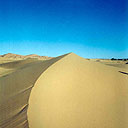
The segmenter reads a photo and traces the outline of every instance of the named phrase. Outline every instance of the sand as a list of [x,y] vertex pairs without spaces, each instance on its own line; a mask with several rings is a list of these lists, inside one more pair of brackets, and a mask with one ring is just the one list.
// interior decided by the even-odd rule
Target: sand
[[21,60],[8,62],[0,65],[0,98],[1,96],[0,105],[0,128],[66,128],[128,128],[128,73],[128,66],[124,63],[120,62],[118,66],[117,62],[109,60],[102,60],[98,61],[85,59],[80,57],[73,53],[65,55],[48,60],[43,61],[41,60]]
[[0,128],[28,128],[27,111],[28,105],[28,101],[31,90],[39,76],[51,65],[55,62],[61,58],[62,57],[60,57],[53,59],[44,61],[36,60],[29,60],[31,59],[17,61],[15,60],[11,62],[5,63],[0,65],[0,75],[1,73],[0,80]]

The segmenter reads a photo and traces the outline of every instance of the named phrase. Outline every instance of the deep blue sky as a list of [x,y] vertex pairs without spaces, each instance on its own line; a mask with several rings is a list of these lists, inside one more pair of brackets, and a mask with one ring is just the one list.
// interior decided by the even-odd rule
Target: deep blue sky
[[0,0],[0,54],[2,54],[10,52],[20,54],[32,54],[32,53],[41,55],[56,56],[66,53],[70,52],[74,52],[79,55],[84,57],[93,58],[100,58],[123,57],[128,57],[128,10],[128,5],[127,0]]

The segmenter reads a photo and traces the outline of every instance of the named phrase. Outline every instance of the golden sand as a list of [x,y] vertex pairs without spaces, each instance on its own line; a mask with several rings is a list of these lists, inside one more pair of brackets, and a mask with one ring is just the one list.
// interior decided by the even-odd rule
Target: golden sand
[[99,63],[86,60],[72,53],[71,53],[55,63],[46,70],[40,77],[37,81],[32,91],[29,99],[28,118],[30,128],[127,128],[128,126],[128,75],[120,73],[119,71],[124,69],[106,65]]
[[117,63],[110,60],[104,60],[97,61],[85,59],[78,56],[73,53],[65,55],[48,60],[43,61],[39,60],[32,59],[22,60],[17,60],[5,62],[3,59],[0,59],[0,124],[0,128],[66,128],[128,128],[128,65],[121,62]]

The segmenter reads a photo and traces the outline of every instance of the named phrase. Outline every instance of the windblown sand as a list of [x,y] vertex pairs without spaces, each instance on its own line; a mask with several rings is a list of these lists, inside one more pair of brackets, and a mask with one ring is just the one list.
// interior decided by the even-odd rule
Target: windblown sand
[[109,60],[103,61],[94,61],[85,59],[78,56],[73,53],[65,55],[48,60],[43,61],[39,60],[32,59],[20,60],[16,60],[2,63],[3,60],[0,60],[0,114],[0,128],[66,128],[128,128],[128,65],[121,62],[119,63],[113,62]]

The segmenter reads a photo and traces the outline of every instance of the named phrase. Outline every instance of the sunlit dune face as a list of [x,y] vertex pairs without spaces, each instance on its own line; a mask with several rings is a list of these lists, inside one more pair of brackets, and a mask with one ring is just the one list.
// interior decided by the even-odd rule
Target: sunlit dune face
[[127,75],[124,75],[118,71],[118,68],[91,61],[86,60],[74,54],[69,54],[48,68],[40,77],[37,81],[31,93],[29,100],[28,115],[28,119],[30,128],[128,128],[128,111],[127,109],[128,105],[127,99],[128,101],[128,95],[126,91],[128,88],[127,84],[128,80]]

